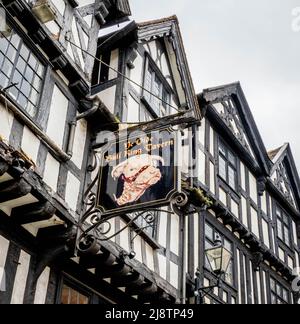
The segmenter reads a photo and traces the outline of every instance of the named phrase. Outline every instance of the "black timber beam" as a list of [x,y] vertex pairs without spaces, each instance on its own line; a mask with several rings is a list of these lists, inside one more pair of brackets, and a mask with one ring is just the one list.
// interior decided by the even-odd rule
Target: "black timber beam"
[[30,204],[23,206],[18,207],[13,209],[11,217],[18,223],[21,224],[27,224],[42,221],[48,220],[53,217],[56,211],[56,210],[53,205],[49,202],[42,203],[38,203]]
[[4,203],[4,202],[12,200],[25,196],[30,193],[32,189],[31,185],[27,183],[24,179],[19,179],[21,180],[11,180],[0,184],[0,203]]
[[9,167],[7,163],[3,161],[0,161],[0,177],[4,175],[8,170]]

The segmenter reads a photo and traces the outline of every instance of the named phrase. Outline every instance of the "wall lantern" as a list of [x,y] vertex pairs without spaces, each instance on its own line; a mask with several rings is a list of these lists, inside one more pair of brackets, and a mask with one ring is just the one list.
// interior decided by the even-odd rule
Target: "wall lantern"
[[52,21],[56,19],[56,12],[55,10],[48,0],[40,0],[36,1],[32,8],[32,10],[35,15],[40,21],[40,22],[44,24],[48,22]]
[[209,249],[205,250],[205,256],[208,262],[210,270],[217,278],[216,283],[210,286],[206,287],[201,287],[199,283],[200,283],[200,274],[201,276],[199,269],[196,273],[195,286],[196,287],[195,291],[196,303],[203,303],[204,297],[210,293],[214,288],[219,287],[222,277],[226,272],[229,266],[230,262],[232,258],[232,253],[223,246],[221,236],[217,235],[214,243],[214,247]]

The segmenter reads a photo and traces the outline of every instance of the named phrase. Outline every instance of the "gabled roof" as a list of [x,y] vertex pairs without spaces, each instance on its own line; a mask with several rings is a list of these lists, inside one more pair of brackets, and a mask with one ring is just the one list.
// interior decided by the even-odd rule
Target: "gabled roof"
[[[294,198],[299,210],[300,204],[300,182],[299,175],[291,149],[290,144],[287,143],[278,149],[273,151],[274,154],[270,156],[274,158],[272,158],[273,165],[270,172],[271,176],[277,171],[282,172],[280,168],[284,167],[286,176],[292,188],[293,192],[295,196]],[[280,183],[276,178],[275,183],[280,191]],[[277,152],[276,156],[275,154],[276,150]]]
[[[264,175],[268,175],[271,167],[271,163],[266,149],[259,132],[252,113],[241,86],[239,82],[234,83],[217,87],[206,89],[199,96],[200,105],[202,105],[204,110],[208,109],[209,110],[214,111],[210,113],[215,116],[219,114],[217,112],[212,105],[215,103],[221,102],[227,98],[231,98],[234,102],[235,107],[237,111],[238,117],[237,119],[246,134],[246,138],[243,139],[239,138],[240,141],[248,142],[250,148],[253,153],[252,160],[257,161]],[[234,139],[234,134],[230,130],[231,116],[226,116],[222,114],[216,118],[224,125],[224,129],[226,129]]]
[[191,117],[200,121],[201,117],[201,112],[198,103],[189,67],[178,20],[177,16],[171,16],[166,18],[138,23],[132,22],[117,32],[108,34],[100,38],[99,39],[99,50],[103,51],[114,48],[121,45],[130,46],[134,40],[140,43],[146,42],[160,38],[170,37],[170,42],[165,42],[171,64],[172,71],[173,75],[177,81],[175,84],[178,92],[180,88],[180,92],[184,94],[181,97],[181,104],[182,108],[188,108],[192,111],[186,114],[186,117]]

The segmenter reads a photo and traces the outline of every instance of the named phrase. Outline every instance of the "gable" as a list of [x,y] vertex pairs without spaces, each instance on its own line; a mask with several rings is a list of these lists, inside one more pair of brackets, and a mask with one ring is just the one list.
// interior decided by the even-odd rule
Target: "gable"
[[199,120],[201,119],[201,115],[189,69],[177,18],[175,15],[171,17],[162,19],[139,24],[137,24],[137,34],[138,42],[143,45],[145,49],[149,52],[151,56],[156,63],[167,80],[176,93],[178,98],[180,108],[190,110],[190,114],[187,114]]
[[212,106],[216,111],[230,130],[240,143],[250,154],[254,159],[255,157],[251,146],[249,143],[248,136],[246,133],[244,126],[241,121],[241,119],[237,110],[236,105],[231,97],[228,97],[212,104]]
[[233,139],[247,152],[252,161],[259,165],[262,171],[265,175],[269,175],[270,166],[270,162],[264,145],[245,96],[239,83],[232,84],[210,89],[204,90],[201,100],[205,101],[205,108],[229,135]]
[[269,155],[272,160],[274,164],[271,170],[270,177],[274,185],[283,195],[288,202],[295,208],[299,211],[299,177],[295,166],[293,157],[290,149],[289,144],[285,144],[284,146],[277,150],[269,152]]

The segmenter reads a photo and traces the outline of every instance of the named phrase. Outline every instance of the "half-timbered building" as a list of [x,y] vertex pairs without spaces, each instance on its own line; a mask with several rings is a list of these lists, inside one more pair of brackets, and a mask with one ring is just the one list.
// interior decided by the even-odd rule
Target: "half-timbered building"
[[[221,236],[223,245],[232,253],[232,260],[219,286],[208,292],[201,302],[235,304],[296,303],[298,297],[293,291],[294,269],[299,266],[299,213],[300,185],[298,175],[289,144],[267,153],[240,85],[236,84],[205,90],[197,97],[195,93],[177,18],[173,17],[141,23],[129,20],[131,13],[128,0],[8,0],[3,2],[6,19],[5,27],[0,30],[0,304],[153,304],[198,303],[200,298],[195,298],[195,273],[204,287],[211,286],[216,279],[205,260],[205,250],[213,246],[216,236]],[[132,209],[109,219],[98,231],[99,236],[82,236],[89,226],[99,222],[98,214],[88,213],[91,200],[95,199],[99,185],[99,159],[108,134],[119,130],[162,127],[171,124],[179,134],[179,148],[178,183],[184,198],[175,210],[171,204],[160,205],[140,214]]]
[[196,145],[194,151],[198,166],[195,176],[199,186],[214,201],[211,209],[203,211],[190,220],[189,231],[190,246],[194,246],[189,254],[189,278],[193,278],[195,271],[199,266],[201,282],[204,287],[208,287],[215,279],[210,272],[204,251],[212,246],[216,235],[220,235],[226,248],[232,252],[232,259],[221,285],[208,293],[203,302],[207,303],[244,304],[289,304],[298,303],[298,295],[293,284],[297,273],[295,269],[299,267],[299,178],[295,165],[290,146],[287,144],[275,150],[267,152],[259,133],[239,82],[228,85],[204,90],[198,98],[204,115],[201,126],[195,136]]

